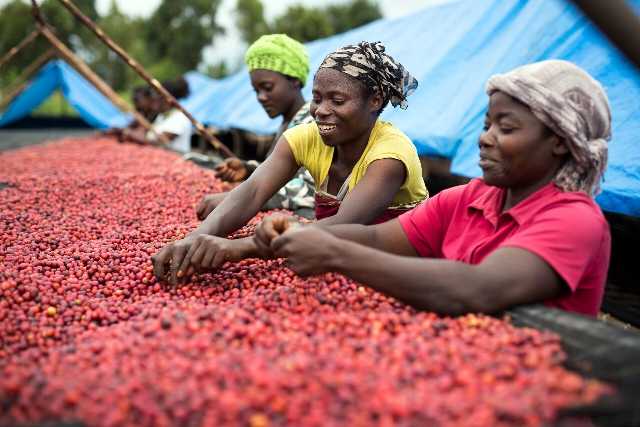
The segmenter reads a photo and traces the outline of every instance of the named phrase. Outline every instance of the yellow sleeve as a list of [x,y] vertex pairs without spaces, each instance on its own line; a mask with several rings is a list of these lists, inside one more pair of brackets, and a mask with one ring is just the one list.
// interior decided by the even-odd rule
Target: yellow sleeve
[[283,135],[287,141],[293,153],[295,159],[298,166],[306,168],[313,178],[316,184],[321,182],[328,172],[332,158],[333,148],[323,145],[316,123],[312,122],[298,125],[285,131]]
[[387,159],[395,159],[402,162],[406,170],[406,178],[399,192],[394,199],[394,205],[402,205],[411,204],[423,200],[429,196],[422,175],[422,167],[415,147],[409,138],[401,131],[389,123],[383,123],[379,131],[376,136],[376,140],[371,149],[366,155],[364,160],[364,173],[367,167],[376,160]]
[[310,141],[312,137],[312,130],[310,127],[311,123],[303,124],[287,129],[283,134],[291,149],[298,166],[304,166],[309,155],[308,150],[309,145],[308,141]]
[[389,124],[385,123],[378,132],[376,140],[371,149],[366,155],[365,162],[365,170],[373,161],[384,159],[395,159],[400,161],[404,164],[407,174],[405,185],[408,183],[411,173],[415,171],[417,167],[421,168],[415,147],[406,135],[398,129]]

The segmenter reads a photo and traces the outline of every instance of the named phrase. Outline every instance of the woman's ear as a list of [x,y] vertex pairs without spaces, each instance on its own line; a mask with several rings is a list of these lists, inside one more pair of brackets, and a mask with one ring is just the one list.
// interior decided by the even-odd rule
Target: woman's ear
[[557,156],[561,157],[569,153],[569,149],[564,138],[562,138],[555,134],[552,134],[552,153]]
[[377,90],[370,96],[369,101],[369,108],[371,113],[378,113],[381,109],[383,104],[383,100],[382,95],[381,95],[379,90]]

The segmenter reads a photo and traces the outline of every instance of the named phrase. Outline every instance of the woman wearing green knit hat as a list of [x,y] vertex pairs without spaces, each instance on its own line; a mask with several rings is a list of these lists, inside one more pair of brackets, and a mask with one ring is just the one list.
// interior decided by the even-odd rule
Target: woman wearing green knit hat
[[[309,58],[304,45],[284,34],[272,34],[261,37],[250,46],[245,55],[245,62],[249,71],[252,85],[256,94],[256,98],[270,118],[281,116],[283,120],[268,151],[267,156],[271,153],[276,142],[286,129],[312,120],[309,113],[309,103],[306,104],[301,92],[306,82],[309,71]],[[314,197],[312,179],[308,174],[304,174],[284,188],[267,203],[266,208],[314,209]],[[234,157],[227,159],[216,168],[216,177],[229,182],[241,182],[248,178],[259,164],[256,160],[246,161]],[[205,196],[197,207],[197,216],[203,221],[222,201],[227,193],[220,193]]]
[[[364,41],[355,45],[349,45],[327,55],[314,77],[310,113],[314,121],[287,129],[278,140],[272,153],[247,180],[232,190],[198,227],[182,239],[170,243],[152,257],[154,273],[159,280],[165,280],[168,266],[170,284],[198,270],[204,271],[220,267],[225,262],[250,257],[272,255],[268,241],[282,230],[276,221],[267,219],[258,226],[255,236],[232,240],[223,238],[249,222],[267,201],[303,167],[311,174],[315,188],[315,208],[316,224],[322,227],[338,224],[368,224],[384,222],[409,210],[428,197],[416,148],[408,137],[392,124],[378,118],[387,104],[407,108],[407,98],[416,88],[418,83],[401,64],[388,54],[381,43]],[[253,70],[252,79],[258,93],[262,90],[256,76],[258,70]],[[276,105],[272,100],[264,99],[265,108]]]
[[256,97],[268,115],[272,118],[283,116],[283,122],[278,132],[278,136],[286,129],[296,115],[305,104],[301,91],[306,82],[309,71],[309,58],[305,48],[302,44],[283,34],[275,34],[261,37],[248,48],[245,57],[245,62],[249,70],[252,85],[256,93]]

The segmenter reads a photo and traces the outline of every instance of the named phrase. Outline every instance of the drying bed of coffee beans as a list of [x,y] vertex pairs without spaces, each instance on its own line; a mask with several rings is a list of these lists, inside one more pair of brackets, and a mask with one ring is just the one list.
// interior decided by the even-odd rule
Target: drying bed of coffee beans
[[[218,272],[202,274],[174,287],[155,282],[149,257],[165,243],[182,236],[197,224],[193,208],[203,194],[229,189],[207,172],[166,151],[97,139],[69,140],[0,154],[0,181],[11,183],[0,192],[0,425],[24,425],[47,421],[79,421],[90,426],[316,426],[425,425],[506,426],[543,425],[552,422],[562,408],[590,403],[612,389],[564,369],[560,338],[552,334],[512,326],[508,320],[476,315],[448,318],[416,310],[334,273],[303,279],[288,270],[282,260],[248,260],[227,265]],[[251,234],[251,224],[237,235]]]

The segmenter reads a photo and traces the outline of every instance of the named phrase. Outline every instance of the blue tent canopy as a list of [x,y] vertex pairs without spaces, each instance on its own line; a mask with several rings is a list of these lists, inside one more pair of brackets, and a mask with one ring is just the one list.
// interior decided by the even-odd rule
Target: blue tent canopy
[[185,74],[184,77],[189,85],[190,91],[190,96],[200,91],[216,80],[204,74],[200,73],[196,71],[190,71]]
[[46,64],[33,79],[25,89],[8,107],[0,116],[0,127],[5,126],[26,116],[43,102],[56,90],[60,89],[69,103],[90,126],[97,128],[120,127],[125,126],[131,119],[130,115],[123,113],[115,106],[90,83],[65,62],[61,60],[54,60]]
[[[613,122],[613,137],[610,144],[609,161],[602,194],[596,199],[605,210],[640,216],[640,149],[633,143],[640,133],[640,74],[571,2],[562,0],[531,2],[515,0],[458,0],[426,8],[418,13],[395,20],[383,19],[345,33],[306,44],[311,58],[311,79],[325,55],[339,47],[364,40],[384,42],[389,53],[402,63],[420,82],[419,88],[409,99],[409,108],[405,110],[387,108],[381,117],[393,122],[413,140],[420,154],[452,158],[452,172],[469,177],[479,176],[477,141],[482,127],[488,101],[483,85],[492,74],[508,71],[520,65],[551,58],[564,59],[575,63],[585,69],[604,85],[611,103]],[[217,82],[218,86],[210,91],[206,105],[195,111],[196,117],[205,123],[224,128],[235,127],[258,133],[274,133],[279,121],[269,119],[255,99],[248,75],[245,70]],[[630,4],[640,12],[640,0],[631,0]],[[309,99],[312,84],[307,84],[303,93]]]
[[[90,83],[65,62],[61,60],[54,60],[45,65],[30,83],[28,87],[14,100],[0,117],[0,127],[8,125],[26,116],[43,102],[56,90],[60,89],[68,101],[88,124],[97,128],[120,127],[125,126],[132,120],[131,116],[123,113],[105,97]],[[208,93],[213,87],[217,87],[216,80],[192,70],[184,75],[190,87],[190,95],[182,100],[182,104],[191,111],[191,104],[198,108],[208,102]]]
[[[387,108],[381,117],[393,122],[412,139],[421,155],[441,156],[452,159],[452,173],[471,177],[479,175],[477,142],[487,105],[484,83],[492,74],[504,72],[527,63],[554,58],[571,61],[585,69],[604,85],[610,100],[613,119],[613,137],[610,144],[609,161],[602,194],[596,199],[605,210],[640,216],[640,150],[633,145],[634,137],[640,133],[640,111],[637,107],[640,96],[640,74],[571,2],[563,0],[528,2],[517,0],[455,0],[432,6],[418,13],[398,19],[383,19],[342,34],[308,43],[312,70],[303,94],[309,99],[313,74],[326,54],[344,45],[366,40],[383,42],[389,53],[405,65],[420,82],[419,88],[409,99],[409,110]],[[262,134],[275,132],[280,120],[270,120],[256,100],[245,69],[218,81],[196,73],[187,73],[192,93],[182,104],[201,122],[221,128],[239,128]],[[59,87],[86,121],[96,127],[120,126],[129,120],[64,62],[57,61],[44,68],[27,89],[14,101],[0,118],[0,127],[23,117]],[[629,0],[632,7],[640,14],[640,0]]]
[[203,74],[196,71],[190,71],[185,74],[184,77],[189,86],[189,94],[187,97],[180,100],[181,104],[190,111],[194,111],[190,106],[194,104],[199,106],[199,99],[202,99],[205,94],[213,87],[217,87],[217,80],[211,78]]

